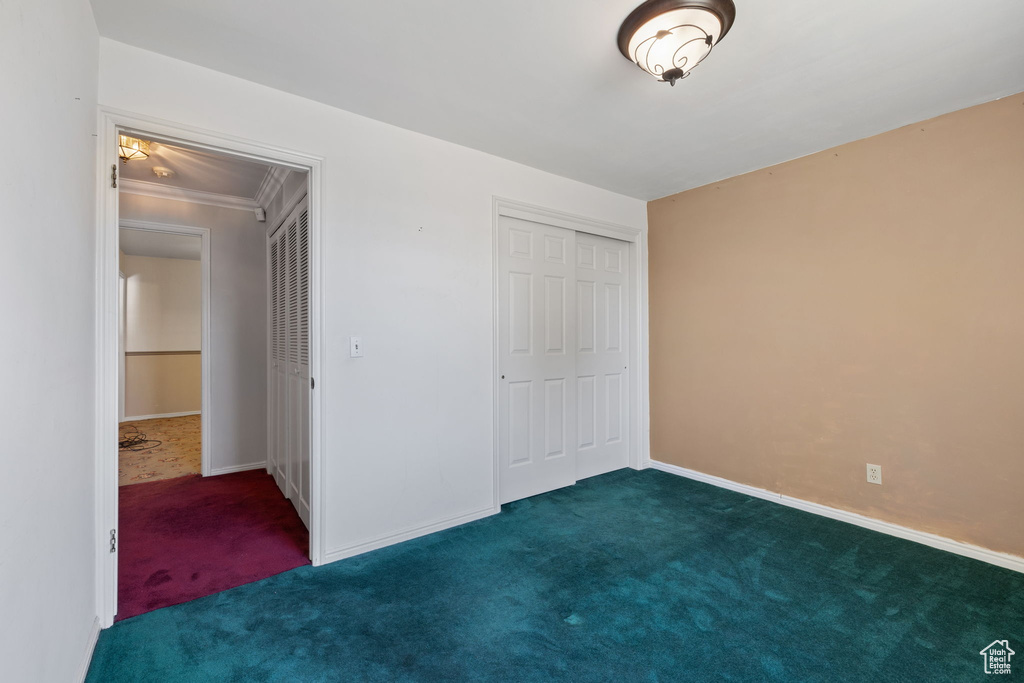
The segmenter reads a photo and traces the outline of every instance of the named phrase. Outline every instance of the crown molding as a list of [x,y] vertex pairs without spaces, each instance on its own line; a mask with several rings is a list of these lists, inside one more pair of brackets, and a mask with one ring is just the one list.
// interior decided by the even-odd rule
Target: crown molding
[[261,184],[255,196],[254,200],[257,205],[261,207],[266,208],[280,190],[291,171],[290,169],[279,167],[270,167]]
[[172,187],[156,183],[131,179],[123,179],[118,180],[121,191],[126,193],[157,198],[203,204],[225,208],[252,211],[260,205],[254,199],[213,193],[203,191]]
[[280,227],[284,221],[299,203],[308,194],[308,183],[304,183],[293,192],[292,196],[287,199],[283,202],[279,211],[273,218],[268,217],[267,228],[267,232],[268,236],[273,234]]

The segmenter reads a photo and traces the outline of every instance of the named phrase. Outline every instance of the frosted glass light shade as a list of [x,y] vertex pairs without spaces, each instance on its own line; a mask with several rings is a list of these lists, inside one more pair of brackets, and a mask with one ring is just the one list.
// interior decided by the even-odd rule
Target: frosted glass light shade
[[731,27],[736,12],[732,0],[650,0],[633,11],[623,24],[619,34],[619,47],[624,55],[642,69],[660,80],[674,85],[675,81],[687,77],[691,70],[703,61]]
[[119,156],[125,164],[128,160],[139,159],[144,159],[149,156],[150,148],[150,142],[145,140],[138,139],[123,135],[119,135]]

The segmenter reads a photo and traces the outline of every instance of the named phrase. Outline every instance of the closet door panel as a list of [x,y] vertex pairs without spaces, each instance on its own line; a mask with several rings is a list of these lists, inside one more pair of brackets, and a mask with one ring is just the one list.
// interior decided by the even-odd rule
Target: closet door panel
[[281,491],[293,504],[305,524],[309,526],[310,456],[310,415],[309,332],[310,325],[309,236],[308,208],[303,200],[272,237],[270,246],[271,272],[271,352],[269,393],[271,470]]
[[297,412],[295,425],[296,437],[296,458],[295,465],[296,497],[293,501],[308,529],[310,509],[310,401],[311,395],[309,365],[309,310],[310,292],[309,269],[309,233],[308,210],[303,203],[299,209],[297,224],[297,261],[298,273],[297,284],[298,288],[297,307],[297,338],[298,348],[296,369],[297,393]]
[[577,291],[574,277],[575,233],[570,230],[502,216],[499,223],[499,365],[498,444],[500,501],[505,503],[573,484],[575,480],[576,388],[574,355],[577,323],[574,317]]
[[268,453],[267,470],[275,479],[280,488],[281,484],[277,475],[278,452],[276,448],[277,438],[277,424],[276,420],[278,399],[276,391],[277,377],[279,334],[278,322],[280,303],[278,280],[279,243],[275,240],[271,239],[268,246],[268,293],[270,302],[269,321],[268,380]]
[[273,408],[270,449],[272,453],[273,475],[279,488],[286,494],[288,486],[287,449],[288,430],[286,385],[287,369],[287,292],[286,288],[287,272],[285,230],[278,230],[272,241],[272,251],[276,246],[276,259],[273,264],[274,272],[272,279],[272,308],[273,344],[272,349],[273,357],[269,398]]
[[298,474],[299,406],[302,388],[298,381],[299,327],[299,281],[297,222],[294,217],[289,219],[284,236],[286,247],[287,350],[286,369],[286,421],[288,425],[288,434],[286,442],[287,479],[286,497],[295,504],[298,498]]
[[629,454],[627,434],[629,429],[628,370],[628,243],[583,233],[577,233],[577,277],[580,294],[578,314],[581,331],[576,358],[576,370],[580,383],[579,447],[577,461],[577,479],[584,479],[628,466]]

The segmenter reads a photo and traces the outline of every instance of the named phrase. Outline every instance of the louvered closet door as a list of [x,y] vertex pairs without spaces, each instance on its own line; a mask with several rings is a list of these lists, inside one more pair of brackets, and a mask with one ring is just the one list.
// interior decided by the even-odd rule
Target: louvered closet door
[[296,506],[300,516],[308,529],[310,512],[309,496],[310,488],[310,402],[309,341],[309,237],[308,211],[303,201],[299,208],[297,218],[296,286],[297,290],[296,305],[295,353],[292,368],[292,392],[288,399],[294,402],[294,419],[295,429],[292,439],[295,450],[292,466],[293,502]]
[[273,235],[270,246],[271,271],[271,337],[272,355],[269,392],[271,413],[269,430],[271,451],[270,461],[275,479],[285,496],[293,503],[307,527],[309,523],[309,415],[310,393],[309,354],[309,237],[308,210],[304,200]]
[[269,246],[270,344],[268,382],[268,470],[283,493],[286,489],[285,478],[285,463],[282,456],[282,448],[285,431],[283,416],[281,409],[285,335],[283,327],[284,304],[281,285],[283,266],[283,245],[281,239],[283,232],[279,230],[271,239]]
[[273,319],[275,344],[270,393],[273,406],[271,421],[272,440],[271,449],[274,454],[271,459],[275,466],[274,477],[283,494],[288,495],[290,489],[289,434],[293,428],[290,423],[288,407],[289,365],[289,354],[288,237],[290,221],[286,222],[274,235],[271,244],[272,256],[276,245],[276,260],[274,270],[272,303],[276,301],[276,314]]

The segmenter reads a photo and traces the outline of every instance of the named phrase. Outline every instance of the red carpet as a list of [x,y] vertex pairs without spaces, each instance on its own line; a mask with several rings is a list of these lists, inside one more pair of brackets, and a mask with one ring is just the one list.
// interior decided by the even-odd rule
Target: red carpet
[[290,502],[283,497],[271,476],[261,469],[206,478],[193,476],[122,486],[120,492],[118,621],[159,608],[174,605],[268,577],[308,563],[308,533]]

